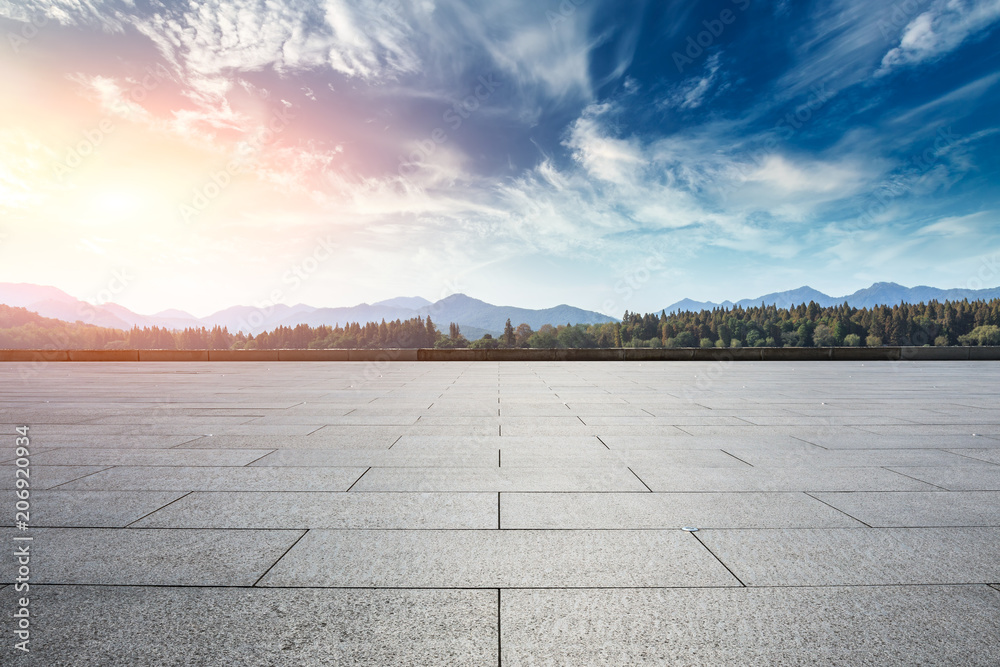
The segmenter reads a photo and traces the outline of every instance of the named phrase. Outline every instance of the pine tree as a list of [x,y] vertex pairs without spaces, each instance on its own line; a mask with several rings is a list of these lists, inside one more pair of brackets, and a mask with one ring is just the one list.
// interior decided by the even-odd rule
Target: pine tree
[[510,319],[508,318],[505,323],[504,330],[501,340],[503,346],[509,348],[514,347],[516,339],[515,332]]

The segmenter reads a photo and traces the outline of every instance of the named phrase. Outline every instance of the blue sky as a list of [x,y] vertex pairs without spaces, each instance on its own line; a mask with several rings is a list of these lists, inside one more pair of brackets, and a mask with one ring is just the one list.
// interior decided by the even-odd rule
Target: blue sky
[[989,262],[1000,242],[1000,0],[773,2],[432,1],[212,2],[0,0],[0,70],[14,92],[0,101],[0,280],[52,284],[90,301],[116,283],[114,300],[142,313],[174,306],[201,315],[235,303],[346,305],[407,294],[434,299],[459,291],[499,304],[539,307],[568,303],[618,316],[625,310],[656,310],[682,298],[734,300],[808,284],[829,294],[845,294],[880,280],[948,287],[995,287],[1000,278]]

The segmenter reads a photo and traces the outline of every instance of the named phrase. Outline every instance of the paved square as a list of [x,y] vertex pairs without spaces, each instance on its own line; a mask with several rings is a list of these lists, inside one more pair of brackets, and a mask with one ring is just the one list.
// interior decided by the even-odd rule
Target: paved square
[[[0,442],[1,540],[0,612],[6,620],[3,665],[349,665],[607,665],[1000,664],[1000,364],[993,362],[570,362],[280,363],[108,363],[0,364],[6,442]],[[25,657],[12,649],[17,536],[31,536],[32,653]],[[15,426],[30,425],[31,529],[15,529]]]

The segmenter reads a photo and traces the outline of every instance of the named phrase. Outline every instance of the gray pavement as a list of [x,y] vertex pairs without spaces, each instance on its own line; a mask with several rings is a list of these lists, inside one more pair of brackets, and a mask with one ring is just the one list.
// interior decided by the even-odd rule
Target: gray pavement
[[[7,665],[773,665],[1000,664],[1000,365],[995,362],[467,362],[325,363],[0,363],[0,415],[8,440],[0,443],[1,604],[5,627],[0,663]],[[12,552],[28,535],[30,541],[31,654],[14,651],[17,564]],[[16,426],[30,425],[30,529],[15,528]]]

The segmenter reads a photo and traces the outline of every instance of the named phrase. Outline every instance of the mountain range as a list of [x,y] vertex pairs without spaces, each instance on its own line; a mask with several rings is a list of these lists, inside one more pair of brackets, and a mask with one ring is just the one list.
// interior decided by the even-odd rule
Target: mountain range
[[[487,333],[499,335],[508,317],[514,325],[526,323],[536,330],[544,324],[582,323],[587,324],[618,321],[612,317],[562,304],[552,308],[537,310],[493,305],[463,294],[455,294],[435,302],[419,297],[398,297],[370,304],[365,303],[348,307],[316,307],[304,304],[288,305],[280,304],[265,308],[249,306],[234,306],[201,318],[180,310],[171,309],[144,316],[112,302],[94,305],[80,300],[55,287],[21,283],[0,283],[0,304],[26,308],[43,316],[70,322],[79,321],[100,326],[121,329],[156,326],[174,329],[222,326],[234,333],[238,331],[257,333],[280,326],[311,325],[343,325],[349,322],[372,322],[430,316],[443,331],[450,322],[458,324],[466,337],[473,340]],[[1000,287],[985,289],[941,289],[924,286],[910,288],[893,283],[880,282],[846,296],[832,297],[807,286],[734,302],[702,302],[685,299],[664,308],[667,313],[739,306],[745,307],[763,304],[788,307],[813,301],[824,307],[847,303],[855,307],[951,300],[1000,299]]]
[[985,300],[1000,298],[1000,287],[975,290],[958,288],[954,289],[941,289],[927,286],[907,287],[892,282],[877,282],[870,286],[845,296],[833,297],[807,286],[792,290],[767,294],[756,298],[744,299],[736,302],[724,301],[720,303],[695,301],[688,299],[681,300],[663,309],[668,313],[687,311],[711,310],[718,307],[731,308],[735,306],[746,307],[772,304],[782,308],[786,308],[813,301],[822,307],[834,306],[847,302],[850,306],[858,308],[869,308],[880,305],[896,305],[902,303],[924,303],[934,300],[938,301]]
[[170,309],[150,315],[141,315],[114,303],[95,305],[77,299],[57,288],[23,283],[0,283],[0,303],[16,307],[24,307],[43,316],[71,322],[78,321],[105,327],[128,329],[134,327],[158,326],[175,329],[190,327],[226,327],[231,332],[243,331],[255,333],[281,326],[295,326],[302,323],[312,326],[388,321],[430,316],[443,331],[451,321],[459,325],[463,334],[471,340],[488,333],[495,335],[501,333],[508,318],[516,325],[525,322],[536,330],[544,324],[583,323],[588,324],[618,321],[612,317],[562,304],[552,308],[537,310],[493,305],[462,294],[455,294],[433,303],[421,297],[398,297],[371,304],[365,303],[349,307],[315,307],[304,304],[290,306],[282,304],[261,308],[250,306],[234,306],[200,318],[180,310]]

